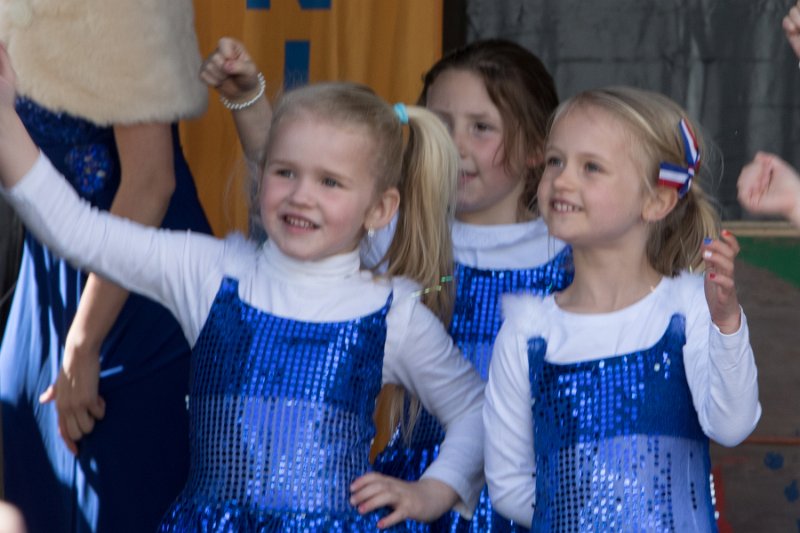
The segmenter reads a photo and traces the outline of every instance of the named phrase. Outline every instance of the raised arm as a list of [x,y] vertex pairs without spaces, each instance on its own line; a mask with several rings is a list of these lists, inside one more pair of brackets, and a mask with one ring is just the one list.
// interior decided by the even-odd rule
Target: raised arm
[[[735,446],[747,437],[754,429],[761,415],[761,409],[758,399],[757,371],[745,314],[736,302],[736,329],[730,329],[715,317],[719,312],[725,292],[734,293],[732,265],[732,254],[724,249],[736,243],[727,235],[721,240],[712,242],[707,249],[713,256],[706,258],[707,270],[705,277],[705,296],[697,285],[687,307],[687,340],[684,351],[687,379],[700,424],[707,436],[725,446]],[[693,283],[700,284],[704,281],[692,278]],[[713,274],[714,280],[709,279]]]
[[219,40],[217,48],[204,62],[200,74],[201,79],[207,84],[217,90],[225,106],[231,111],[243,151],[248,162],[260,170],[264,166],[265,149],[268,138],[272,110],[265,93],[265,81],[242,43],[232,38],[224,37]]

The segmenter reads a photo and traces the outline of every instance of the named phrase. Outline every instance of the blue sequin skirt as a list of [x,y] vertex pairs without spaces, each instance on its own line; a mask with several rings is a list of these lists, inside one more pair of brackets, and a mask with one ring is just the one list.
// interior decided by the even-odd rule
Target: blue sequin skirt
[[207,502],[197,503],[187,499],[179,499],[168,511],[159,528],[159,532],[236,533],[284,533],[373,532],[378,530],[377,525],[380,516],[375,513],[363,516],[359,515],[355,510],[351,513],[317,513],[293,511],[278,511],[270,512],[253,508],[233,502],[222,502],[215,504]]

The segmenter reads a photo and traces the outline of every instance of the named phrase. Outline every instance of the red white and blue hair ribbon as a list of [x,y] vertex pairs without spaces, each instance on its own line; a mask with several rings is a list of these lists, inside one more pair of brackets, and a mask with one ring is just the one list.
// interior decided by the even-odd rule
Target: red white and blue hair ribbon
[[699,168],[700,156],[700,151],[695,137],[686,120],[681,118],[679,127],[683,143],[686,162],[686,167],[664,162],[660,163],[659,180],[659,184],[677,188],[679,197],[683,197],[689,190],[695,174]]

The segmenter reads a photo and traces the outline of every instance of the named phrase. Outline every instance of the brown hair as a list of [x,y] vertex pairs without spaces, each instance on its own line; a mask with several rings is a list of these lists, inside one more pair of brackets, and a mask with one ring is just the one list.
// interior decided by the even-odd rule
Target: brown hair
[[419,99],[420,105],[425,105],[428,91],[439,75],[446,70],[454,69],[472,72],[481,78],[492,102],[497,108],[502,118],[504,127],[503,136],[504,164],[508,175],[525,175],[525,187],[520,199],[520,219],[527,212],[537,213],[536,194],[542,171],[542,164],[529,167],[528,158],[541,159],[550,115],[558,104],[558,97],[553,79],[537,56],[515,42],[499,39],[477,41],[452,51],[440,59],[423,77],[424,86]]
[[699,269],[702,264],[701,245],[704,238],[717,235],[719,228],[719,214],[698,182],[708,179],[711,173],[711,146],[706,143],[699,127],[678,104],[661,94],[635,88],[619,86],[585,91],[564,102],[555,112],[552,123],[574,108],[591,107],[603,110],[616,118],[629,128],[629,134],[634,150],[632,154],[640,162],[647,190],[651,191],[658,186],[659,169],[662,162],[669,163],[683,167],[687,167],[685,150],[680,128],[681,119],[685,120],[695,135],[701,154],[700,164],[690,189],[677,203],[675,207],[664,219],[651,223],[647,247],[647,256],[651,265],[662,275],[673,277],[683,270]]

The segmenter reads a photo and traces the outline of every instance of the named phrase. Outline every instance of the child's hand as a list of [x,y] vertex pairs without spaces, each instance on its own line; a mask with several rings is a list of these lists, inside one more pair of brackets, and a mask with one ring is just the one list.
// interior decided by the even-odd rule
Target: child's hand
[[105,413],[105,402],[98,394],[99,368],[99,353],[80,353],[68,339],[65,348],[63,364],[56,381],[38,398],[41,403],[55,401],[58,418],[59,431],[67,447],[76,456],[78,451],[77,441],[94,429],[95,421],[103,418]]
[[431,479],[423,479],[417,482],[407,482],[377,473],[371,472],[355,480],[350,486],[351,494],[350,503],[355,506],[360,514],[365,514],[384,507],[392,508],[392,512],[378,522],[378,528],[385,529],[408,519],[422,522],[430,522],[440,517],[457,503],[459,497],[453,489],[443,482]]
[[15,99],[16,76],[12,66],[10,58],[7,52],[5,44],[0,41],[0,107],[14,107]]
[[772,154],[759,152],[750,163],[743,168],[737,181],[738,198],[743,207],[754,214],[770,214],[781,215],[800,225],[800,176],[793,168],[780,158]]
[[258,71],[242,43],[232,38],[224,37],[219,40],[217,48],[204,62],[201,68],[200,77],[206,84],[215,88],[225,98],[231,102],[235,103],[248,100],[258,92],[259,88]]
[[782,24],[787,40],[793,49],[797,57],[800,58],[800,0],[792,7],[783,19]]
[[732,334],[740,329],[740,310],[734,280],[734,260],[740,249],[736,238],[728,230],[723,230],[720,239],[716,240],[707,238],[702,246],[702,253],[706,267],[705,282],[705,293],[712,320],[723,334]]

